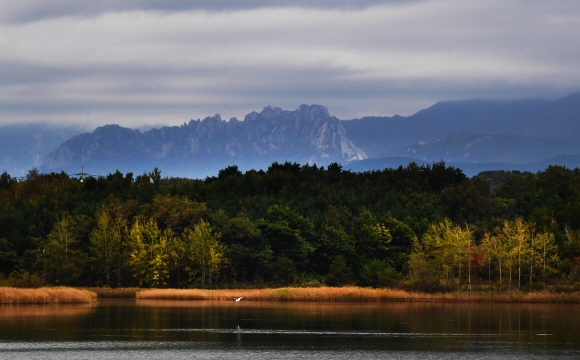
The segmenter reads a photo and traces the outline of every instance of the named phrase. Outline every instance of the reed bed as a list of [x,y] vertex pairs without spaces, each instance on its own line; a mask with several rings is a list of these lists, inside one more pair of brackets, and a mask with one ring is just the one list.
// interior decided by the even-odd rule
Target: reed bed
[[315,301],[338,302],[480,302],[513,303],[580,303],[580,293],[569,293],[565,294],[551,293],[526,293],[522,292],[500,293],[441,293],[431,294],[412,292],[396,289],[377,289],[354,287],[321,287],[319,288],[287,288],[265,289],[220,290],[184,289],[153,289],[139,291],[136,295],[136,299],[163,300],[226,300],[231,301],[235,298],[243,296],[245,301],[249,300],[260,301]]
[[110,288],[93,287],[89,288],[83,288],[96,294],[97,298],[136,298],[136,293],[142,289],[138,288]]
[[47,287],[31,289],[7,287],[0,288],[0,304],[20,305],[27,304],[53,304],[76,303],[90,303],[96,300],[96,294],[90,291],[71,288],[51,288]]

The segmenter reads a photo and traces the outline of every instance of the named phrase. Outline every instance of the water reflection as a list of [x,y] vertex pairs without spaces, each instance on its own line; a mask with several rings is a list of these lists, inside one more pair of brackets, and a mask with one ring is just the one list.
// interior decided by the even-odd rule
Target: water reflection
[[95,309],[96,304],[73,304],[57,305],[51,304],[43,305],[34,304],[32,305],[0,305],[0,319],[5,318],[18,318],[31,317],[36,318],[40,317],[65,316],[77,316],[89,313]]
[[255,329],[305,330],[326,329],[336,331],[345,331],[361,329],[406,334],[467,334],[512,335],[522,336],[526,335],[541,336],[575,333],[579,335],[580,306],[573,304],[490,304],[420,303],[358,303],[276,302],[247,302],[243,303],[211,301],[169,301],[141,300],[136,302],[136,306],[141,312],[150,314],[152,322],[147,325],[153,328],[185,328],[224,329],[230,328]]
[[[377,303],[350,303],[219,301],[107,300],[90,306],[0,307],[0,352],[12,351],[21,353],[81,349],[132,349],[137,352],[155,348],[161,353],[165,351],[203,352],[231,354],[227,351],[261,352],[273,352],[271,357],[283,357],[292,352],[313,353],[326,356],[337,352],[350,353],[350,360],[367,352],[384,354],[389,353],[406,359],[405,354],[445,354],[445,359],[460,354],[497,354],[530,358],[536,356],[580,358],[580,305],[524,304]],[[176,357],[178,353],[171,353],[166,357]]]

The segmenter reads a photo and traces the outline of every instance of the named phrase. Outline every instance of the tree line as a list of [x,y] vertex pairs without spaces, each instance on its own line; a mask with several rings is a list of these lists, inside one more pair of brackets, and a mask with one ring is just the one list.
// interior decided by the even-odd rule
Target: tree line
[[373,287],[400,286],[423,291],[465,290],[476,288],[534,290],[554,286],[577,286],[580,276],[580,170],[553,166],[537,173],[490,171],[469,179],[458,169],[438,163],[359,173],[350,172],[335,163],[325,167],[287,163],[272,163],[267,170],[241,172],[236,166],[230,166],[203,180],[163,177],[158,169],[137,176],[116,172],[106,176],[80,178],[61,173],[41,174],[33,168],[24,179],[15,179],[5,172],[0,175],[0,283],[22,286],[42,285],[175,287],[306,286],[354,284]]

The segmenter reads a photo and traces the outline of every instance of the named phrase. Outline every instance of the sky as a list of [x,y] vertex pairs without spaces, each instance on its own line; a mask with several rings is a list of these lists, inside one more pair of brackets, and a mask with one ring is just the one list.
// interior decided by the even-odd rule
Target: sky
[[580,0],[430,0],[392,1],[300,0],[296,1],[142,0],[131,1],[115,0],[0,0],[0,124],[45,122],[93,127],[112,123],[135,128],[179,124],[219,113],[223,119],[242,118],[248,113],[270,105],[292,111],[302,104],[322,104],[340,119],[351,119],[366,116],[410,115],[439,101],[469,99],[559,98],[580,89]]

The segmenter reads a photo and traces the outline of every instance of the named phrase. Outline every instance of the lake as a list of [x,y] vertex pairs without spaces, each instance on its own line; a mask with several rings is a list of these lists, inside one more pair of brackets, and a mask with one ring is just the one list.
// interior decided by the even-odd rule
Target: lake
[[281,302],[165,301],[124,300],[101,300],[95,305],[0,306],[0,359],[242,359],[367,359],[383,358],[406,359],[547,359],[580,359],[580,305],[524,304],[388,303],[327,303]]

